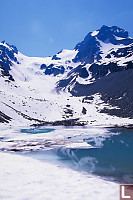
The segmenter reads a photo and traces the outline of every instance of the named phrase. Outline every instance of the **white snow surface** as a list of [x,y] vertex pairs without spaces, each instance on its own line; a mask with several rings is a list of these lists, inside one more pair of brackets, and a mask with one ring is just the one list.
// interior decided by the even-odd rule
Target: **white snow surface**
[[88,174],[71,170],[67,168],[62,168],[59,166],[36,160],[32,158],[24,157],[17,155],[10,154],[6,153],[0,153],[0,159],[2,164],[0,166],[0,199],[3,200],[61,200],[59,199],[66,200],[99,200],[119,200],[119,185],[115,183],[103,180],[97,177],[88,175]]
[[[84,103],[82,102],[84,97],[74,97],[67,91],[60,92],[60,94],[55,91],[55,87],[57,83],[60,79],[66,78],[67,74],[70,70],[69,66],[70,67],[75,68],[81,63],[73,63],[72,59],[73,59],[79,51],[73,50],[69,50],[65,49],[56,55],[62,60],[52,60],[52,57],[40,58],[33,57],[29,57],[25,56],[19,52],[19,53],[15,55],[20,64],[14,62],[10,72],[15,80],[14,82],[12,81],[8,82],[7,77],[0,77],[0,107],[2,112],[12,118],[12,121],[8,124],[4,124],[0,125],[5,127],[16,126],[14,127],[30,125],[34,123],[38,123],[42,121],[48,121],[48,122],[67,119],[75,118],[79,118],[81,122],[83,121],[91,125],[111,126],[116,124],[121,125],[133,124],[133,119],[121,118],[103,113],[103,114],[98,112],[105,107],[109,109],[114,108],[109,105],[102,102],[100,94],[93,95],[94,99],[91,101],[88,100]],[[65,67],[65,73],[56,76],[50,75],[44,75],[44,71],[40,69],[40,65],[44,63],[47,65],[54,64],[55,67],[61,65]],[[100,41],[102,54],[103,57],[102,62],[108,63],[114,60],[112,57],[109,59],[105,57],[111,49],[116,50],[125,46],[119,45],[107,44]],[[89,73],[90,75],[87,79],[83,79],[78,76],[76,81],[83,84],[89,84],[93,82],[93,80],[90,81],[91,73]],[[118,59],[118,64],[121,64],[131,59],[130,57],[126,58],[121,58],[121,60]],[[83,115],[82,111],[83,107],[87,110],[87,114]],[[70,109],[73,114],[73,116],[66,110]],[[89,66],[91,65],[86,65],[87,70],[89,71]],[[9,46],[8,45],[0,43],[3,45]],[[66,107],[67,104],[70,107]]]
[[95,36],[100,32],[98,31],[94,31],[90,34],[93,36]]

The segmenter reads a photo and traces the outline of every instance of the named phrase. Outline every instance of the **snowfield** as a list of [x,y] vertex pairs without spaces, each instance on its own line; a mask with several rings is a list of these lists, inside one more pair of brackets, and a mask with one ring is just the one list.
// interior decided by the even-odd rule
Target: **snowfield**
[[[101,112],[99,111],[114,109],[115,110],[123,109],[118,106],[113,106],[110,99],[113,97],[108,96],[109,100],[105,104],[103,96],[104,96],[109,95],[110,91],[106,92],[104,95],[97,91],[89,97],[86,89],[86,96],[78,94],[78,87],[75,91],[75,84],[83,86],[80,90],[86,86],[89,89],[88,85],[95,83],[102,77],[96,78],[98,73],[104,74],[108,65],[112,63],[113,66],[107,70],[105,77],[110,77],[111,72],[113,75],[119,68],[122,69],[128,64],[127,68],[132,69],[132,59],[133,61],[132,49],[133,39],[128,36],[127,32],[120,28],[115,26],[111,27],[104,26],[97,31],[89,33],[82,42],[77,45],[74,50],[70,50],[64,49],[52,57],[38,58],[40,57],[29,57],[22,54],[17,50],[17,48],[4,42],[0,44],[1,52],[0,63],[0,111],[11,118],[7,127],[14,126],[26,126],[46,122],[52,122],[64,120],[78,119],[79,122],[83,122],[88,125],[108,126],[133,124],[132,114],[125,118],[126,112],[130,112],[132,109],[131,104],[123,116],[120,114],[107,114],[107,112]],[[114,99],[116,104],[120,100],[125,98],[125,102],[122,105],[123,107],[128,100],[130,104],[131,98],[126,94],[125,90],[132,94],[130,87],[131,83],[126,81],[124,90],[118,88],[118,98]],[[7,74],[7,71],[3,72],[3,65],[6,69],[8,64],[10,69],[8,73],[11,75],[14,80],[10,80]],[[87,58],[92,60],[92,63],[86,63],[81,61]],[[96,52],[92,53],[94,48],[96,48]],[[118,80],[122,78],[119,78],[120,71],[118,74]],[[105,37],[101,39],[100,34]],[[104,65],[103,71],[97,71],[102,69]],[[94,63],[94,69],[89,70],[92,68]],[[117,80],[115,84],[120,83]],[[114,70],[113,73],[109,69]],[[76,62],[73,60],[76,58]],[[3,75],[4,72],[7,75]],[[110,39],[114,38],[113,41]],[[89,98],[85,100],[86,97]]]
[[[9,127],[12,126],[25,126],[30,125],[36,123],[40,123],[45,121],[49,122],[59,120],[70,119],[75,118],[79,118],[81,122],[85,122],[89,125],[111,126],[116,124],[121,125],[133,124],[133,119],[116,117],[117,116],[112,116],[105,113],[100,113],[99,111],[104,108],[112,109],[116,108],[104,103],[101,99],[100,94],[93,95],[93,100],[89,101],[83,102],[84,96],[80,97],[76,97],[72,96],[69,92],[63,92],[57,93],[54,88],[57,82],[60,78],[60,76],[54,77],[44,75],[34,72],[33,74],[26,68],[22,65],[21,74],[26,74],[26,76],[17,75],[15,82],[6,82],[6,78],[1,78],[0,81],[1,88],[0,89],[0,103],[1,111],[7,115],[12,118],[8,125],[4,125]],[[83,107],[85,108],[87,113],[85,115],[82,113]],[[16,74],[16,68],[14,67],[11,73]]]
[[77,172],[67,168],[62,168],[58,166],[44,162],[38,161],[34,159],[20,156],[6,153],[0,153],[0,158],[2,165],[0,165],[0,199],[3,200],[61,200],[59,199],[67,200],[69,199],[74,200],[83,200],[81,199],[88,200],[119,200],[119,185],[111,182],[102,180],[102,179],[91,176],[84,173]]

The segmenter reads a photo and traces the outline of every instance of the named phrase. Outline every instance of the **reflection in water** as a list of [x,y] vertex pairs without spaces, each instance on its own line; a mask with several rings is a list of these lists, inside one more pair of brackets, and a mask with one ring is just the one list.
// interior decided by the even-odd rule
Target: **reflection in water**
[[[88,138],[88,142],[92,145],[93,144],[95,148],[85,149],[69,149],[61,148],[57,150],[57,154],[61,160],[69,160],[74,163],[77,169],[86,171],[90,173],[93,173],[97,175],[104,176],[113,177],[121,182],[123,178],[124,179],[128,182],[127,178],[131,176],[130,183],[132,182],[133,184],[133,143],[132,145],[133,139],[133,130],[119,130],[120,134],[113,135],[103,140],[102,143],[101,147],[97,146],[97,142],[92,139],[94,138]],[[114,133],[119,131],[117,130],[113,130]]]
[[[27,153],[26,155],[36,158],[40,160],[48,161],[69,167],[71,167],[76,170],[80,170],[100,176],[113,179],[114,180],[125,183],[133,183],[133,130],[119,129],[114,129],[110,131],[112,133],[107,136],[108,137],[103,137],[100,135],[96,137],[90,136],[83,138],[83,141],[85,141],[93,147],[88,149],[76,148],[57,147],[49,150],[47,151],[35,152]],[[72,136],[71,139],[73,139]]]

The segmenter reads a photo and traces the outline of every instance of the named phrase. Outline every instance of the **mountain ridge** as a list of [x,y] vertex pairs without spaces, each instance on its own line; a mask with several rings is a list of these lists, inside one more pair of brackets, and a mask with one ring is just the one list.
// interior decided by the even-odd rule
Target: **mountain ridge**
[[[116,26],[109,27],[104,25],[99,29],[88,34],[83,41],[77,44],[73,50],[64,49],[53,56],[44,58],[28,57],[20,53],[15,46],[7,44],[4,40],[0,45],[0,83],[2,87],[0,92],[1,98],[0,104],[2,109],[0,111],[2,113],[1,117],[6,116],[4,122],[8,120],[10,125],[15,120],[18,124],[27,123],[37,123],[37,121],[47,122],[78,119],[80,123],[83,121],[87,124],[93,124],[93,125],[106,123],[107,124],[118,122],[119,123],[133,123],[132,120],[133,116],[132,97],[133,92],[131,87],[132,83],[133,55],[133,38],[130,38],[127,31]],[[124,105],[128,102],[127,109]],[[121,78],[126,83],[121,82]],[[39,105],[43,107],[41,111]],[[27,119],[23,116],[28,116],[28,119]],[[121,83],[122,87],[118,87]],[[130,80],[127,83],[126,79]],[[88,99],[90,100],[84,100],[84,98]]]

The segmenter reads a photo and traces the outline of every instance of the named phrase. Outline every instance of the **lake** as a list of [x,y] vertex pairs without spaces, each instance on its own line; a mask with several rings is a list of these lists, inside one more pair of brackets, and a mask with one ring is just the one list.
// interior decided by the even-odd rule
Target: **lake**
[[[67,128],[61,127],[62,128],[51,127],[53,128],[43,127],[45,128],[24,129],[20,130],[21,134],[29,134],[29,138],[32,134],[40,137],[38,139],[42,138],[56,140],[56,145],[50,145],[42,149],[37,149],[37,151],[25,151],[20,153],[25,156],[29,156],[42,161],[54,163],[58,164],[59,166],[63,166],[71,168],[75,170],[88,172],[87,173],[102,177],[102,178],[121,183],[129,183],[129,184],[133,183],[133,143],[132,145],[133,139],[133,130],[129,129],[121,129],[123,128],[115,129],[93,128],[79,128],[71,127]],[[81,146],[82,142],[88,144],[88,148]],[[65,139],[65,144],[60,142]],[[66,144],[70,142],[69,146]],[[79,144],[76,146],[72,144]]]

